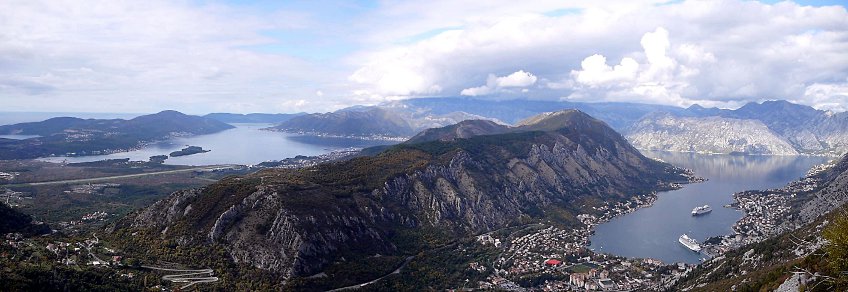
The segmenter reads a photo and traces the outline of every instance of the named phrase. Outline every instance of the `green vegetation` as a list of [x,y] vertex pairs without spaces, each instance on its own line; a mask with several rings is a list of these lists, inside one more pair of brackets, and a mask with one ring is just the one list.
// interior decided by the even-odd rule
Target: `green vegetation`
[[848,290],[848,211],[842,209],[838,214],[823,232],[823,236],[828,242],[824,248],[825,253],[827,257],[827,266],[829,273],[833,277],[832,282],[834,289],[840,291]]
[[0,234],[12,233],[15,232],[30,235],[36,235],[50,232],[50,228],[44,224],[34,224],[32,218],[28,215],[20,212],[8,206],[4,203],[0,203]]
[[365,287],[365,291],[414,291],[429,290],[434,291],[461,288],[463,282],[474,286],[478,281],[483,280],[493,272],[489,269],[481,272],[470,268],[470,264],[475,262],[482,263],[487,263],[492,261],[497,257],[498,251],[492,247],[484,246],[474,243],[473,238],[465,238],[453,244],[419,253],[414,258],[403,270],[400,274],[391,275],[382,281]]
[[285,290],[294,291],[322,291],[359,284],[370,281],[389,274],[404,263],[404,258],[400,256],[366,255],[353,256],[351,260],[339,260],[330,265],[320,274],[309,277],[305,277],[295,278],[286,285]]

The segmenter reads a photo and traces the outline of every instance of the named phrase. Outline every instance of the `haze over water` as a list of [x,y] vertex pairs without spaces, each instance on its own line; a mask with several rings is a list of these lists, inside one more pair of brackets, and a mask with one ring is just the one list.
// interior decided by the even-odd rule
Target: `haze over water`
[[[826,157],[792,156],[752,156],[706,155],[686,153],[654,152],[645,152],[645,156],[658,158],[677,166],[693,169],[696,175],[709,179],[705,182],[687,185],[681,189],[658,194],[658,199],[653,206],[614,219],[597,227],[590,247],[596,251],[629,257],[652,258],[668,263],[678,262],[697,263],[702,256],[687,249],[678,242],[678,237],[685,233],[701,242],[710,237],[733,233],[731,226],[743,216],[739,210],[722,207],[733,202],[732,193],[747,190],[777,188],[801,177],[814,165],[824,163],[831,159]],[[692,208],[708,204],[714,209],[711,213],[696,217],[691,216]]]

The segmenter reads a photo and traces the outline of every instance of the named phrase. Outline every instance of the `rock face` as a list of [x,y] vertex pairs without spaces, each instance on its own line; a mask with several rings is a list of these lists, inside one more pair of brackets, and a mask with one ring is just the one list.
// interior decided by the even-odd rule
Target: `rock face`
[[[179,192],[127,217],[116,228],[147,229],[186,245],[217,243],[225,246],[234,261],[278,272],[286,277],[310,275],[319,272],[335,258],[352,258],[376,254],[396,254],[409,247],[422,244],[423,238],[467,236],[515,224],[519,218],[533,218],[582,213],[596,200],[618,200],[668,187],[670,183],[687,180],[678,168],[645,157],[605,124],[575,110],[551,115],[520,127],[505,129],[504,133],[491,135],[459,135],[465,138],[446,141],[437,139],[415,144],[402,144],[376,155],[296,170],[275,169],[263,171],[243,177],[231,177],[204,188]],[[442,132],[455,133],[455,127]]]
[[809,222],[848,203],[848,155],[845,155],[831,168],[821,175],[822,188],[813,194],[806,203],[799,208],[798,214],[800,218],[798,223],[802,223]]
[[766,155],[798,155],[793,146],[779,136],[760,121],[717,117],[676,117],[669,114],[657,114],[644,119],[635,124],[629,131],[627,138],[634,146],[640,149],[685,152],[714,153],[732,153]]

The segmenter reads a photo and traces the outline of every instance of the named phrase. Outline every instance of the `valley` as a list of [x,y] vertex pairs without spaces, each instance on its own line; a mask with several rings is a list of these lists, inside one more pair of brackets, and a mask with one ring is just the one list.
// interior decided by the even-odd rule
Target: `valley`
[[[815,163],[803,162],[790,171],[780,168],[737,170],[731,165],[782,165],[794,159],[825,162],[827,158],[800,157],[791,144],[763,141],[753,147],[712,149],[709,153],[766,154],[775,156],[704,156],[708,159],[728,160],[705,169],[695,164],[693,170],[673,166],[690,164],[696,158],[673,152],[699,152],[666,147],[647,158],[631,145],[643,145],[631,135],[628,141],[606,123],[574,109],[537,115],[507,126],[496,120],[469,120],[407,136],[402,144],[359,147],[315,149],[313,156],[298,155],[256,163],[255,153],[235,164],[208,165],[220,159],[209,156],[236,157],[253,146],[232,149],[232,143],[210,144],[210,137],[267,135],[269,139],[311,139],[328,133],[282,133],[264,130],[265,124],[240,125],[218,133],[179,138],[171,147],[99,156],[66,157],[37,160],[5,160],[1,163],[6,203],[47,223],[57,233],[39,241],[22,236],[8,249],[15,254],[39,255],[32,268],[63,260],[36,252],[37,246],[69,242],[96,232],[101,249],[98,256],[76,254],[73,272],[124,277],[107,287],[136,287],[214,287],[224,289],[275,289],[313,291],[338,289],[389,290],[474,288],[511,290],[534,289],[569,290],[668,290],[691,281],[702,259],[707,263],[801,226],[786,224],[806,198],[795,194],[820,189],[824,179],[818,177],[833,165],[820,166],[801,181],[769,194],[755,195],[754,191],[735,193],[733,207],[745,211],[743,218],[732,216],[710,223],[719,228],[700,238],[705,252],[680,258],[622,253],[600,239],[609,225],[656,209],[657,200],[676,192],[692,192],[712,184],[711,171],[769,177],[771,184],[741,183],[728,193],[783,184],[799,176]],[[156,158],[181,144],[211,147],[196,147],[192,155]],[[105,257],[118,257],[122,260],[108,265],[75,264],[90,257],[99,262]],[[631,246],[646,248],[639,236],[663,238],[648,232],[630,237]],[[193,157],[201,159],[195,166],[164,164]],[[735,210],[720,208],[725,203],[713,203],[718,210],[704,219]],[[663,249],[682,249],[672,237]],[[356,134],[344,137],[361,141],[376,137]],[[198,254],[217,255],[198,262]],[[151,158],[136,162],[122,156]],[[760,122],[758,131],[773,132]],[[744,131],[733,128],[727,131],[746,135]],[[677,235],[670,224],[665,230]]]

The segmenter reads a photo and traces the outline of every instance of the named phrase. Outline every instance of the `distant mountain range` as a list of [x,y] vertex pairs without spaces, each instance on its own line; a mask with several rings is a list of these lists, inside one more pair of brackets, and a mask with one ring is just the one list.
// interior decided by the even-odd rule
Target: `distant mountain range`
[[[673,187],[673,183],[687,182],[689,176],[671,165],[644,157],[619,134],[603,122],[575,109],[534,117],[512,128],[488,121],[467,121],[444,128],[427,130],[408,142],[391,147],[377,154],[303,169],[270,169],[245,176],[228,178],[204,188],[182,191],[134,213],[117,223],[112,234],[118,238],[131,237],[124,250],[155,251],[184,250],[183,257],[202,250],[227,251],[214,260],[253,267],[278,275],[287,285],[283,290],[296,289],[326,290],[362,281],[375,272],[367,270],[382,267],[366,262],[411,259],[419,252],[448,245],[460,238],[536,220],[546,220],[575,227],[577,214],[600,212],[592,206],[626,200],[633,196]],[[348,112],[363,121],[386,112],[369,110]],[[229,285],[238,285],[239,281],[257,281],[241,273],[230,277]],[[158,255],[170,259],[188,261],[171,252]],[[343,272],[332,272],[337,263],[344,263]],[[405,289],[422,289],[426,286],[410,286]],[[323,116],[335,121],[337,114]],[[409,129],[402,123],[398,122],[398,129]]]
[[223,113],[211,113],[203,116],[203,117],[212,119],[227,123],[264,123],[277,124],[298,116],[304,115],[307,113],[281,114],[255,113],[245,114]]
[[187,115],[174,111],[163,111],[155,114],[140,116],[129,120],[119,119],[83,119],[68,117],[58,117],[43,121],[0,126],[0,134],[23,135],[38,135],[39,137],[21,140],[0,139],[0,159],[19,159],[34,158],[55,155],[94,155],[127,150],[138,146],[142,143],[166,139],[178,136],[209,134],[233,128],[233,126],[213,119]]
[[686,117],[676,116],[666,113],[656,113],[647,116],[628,129],[627,139],[638,149],[653,150],[683,152],[780,155],[797,155],[798,153],[793,146],[776,134],[759,120],[716,117]]
[[450,112],[442,114],[435,114],[416,108],[406,108],[379,106],[358,106],[327,113],[318,113],[299,116],[283,122],[269,129],[279,131],[309,135],[350,137],[354,138],[404,140],[418,132],[430,128],[442,127],[466,120],[481,119],[490,119],[481,116],[460,112]]
[[848,113],[833,113],[783,101],[768,101],[761,103],[750,103],[736,110],[706,108],[696,105],[686,108],[667,106],[629,103],[585,103],[561,101],[508,100],[502,101],[481,100],[465,98],[424,98],[388,102],[375,106],[359,106],[328,113],[302,115],[282,123],[273,129],[294,133],[354,137],[403,139],[427,129],[444,127],[466,120],[488,120],[502,125],[515,124],[533,115],[567,109],[578,109],[603,121],[623,134],[638,149],[709,153],[763,155],[822,155],[837,156],[848,151]]
[[625,103],[580,103],[556,101],[512,100],[501,101],[481,100],[465,98],[422,98],[388,102],[375,106],[356,106],[329,113],[309,114],[293,118],[280,124],[272,129],[286,132],[317,135],[345,136],[350,137],[404,139],[424,130],[452,125],[465,120],[488,120],[501,124],[514,124],[531,116],[547,112],[553,112],[565,109],[578,109],[605,121],[615,129],[620,129],[631,124],[646,114],[657,111],[679,112],[685,109],[668,106]]
[[[467,98],[421,98],[388,102],[375,106],[356,106],[328,113],[266,114],[243,114],[213,113],[186,124],[199,125],[213,121],[228,123],[275,123],[271,130],[307,135],[403,141],[424,130],[444,127],[468,120],[488,120],[495,124],[510,125],[535,115],[567,109],[578,109],[603,121],[624,135],[637,149],[710,153],[766,155],[820,155],[837,156],[848,151],[848,113],[833,113],[783,101],[768,101],[761,103],[750,103],[736,110],[709,108],[694,105],[688,108],[630,103],[586,103],[561,101],[509,100],[482,100]],[[26,134],[46,136],[76,128],[100,131],[111,128],[128,133],[129,128],[123,128],[133,120],[108,120],[65,118],[55,118],[42,122],[0,127],[0,134]],[[134,144],[123,142],[100,149],[85,147],[63,152],[59,149],[34,152],[54,154],[76,153],[117,149]],[[162,133],[155,133],[156,128],[168,129],[153,122],[151,128],[140,128],[141,132],[154,133],[136,140],[148,140],[155,136],[160,138]],[[20,142],[0,140],[0,149],[15,149]],[[4,156],[0,152],[0,157],[31,157],[32,155],[13,154]],[[200,128],[187,131],[193,134],[209,133]],[[182,129],[169,129],[178,132]]]
[[[625,128],[649,113],[660,111],[675,113],[685,111],[683,108],[671,106],[631,103],[612,102],[594,103],[559,101],[522,100],[485,100],[462,97],[456,98],[423,98],[403,100],[389,102],[379,105],[382,108],[406,113],[412,118],[426,119],[431,116],[440,116],[455,113],[463,113],[497,121],[507,124],[515,124],[532,116],[547,112],[555,112],[567,109],[576,109],[605,122],[614,129],[620,130]],[[456,123],[456,122],[440,125],[444,126]]]
[[414,134],[414,128],[404,119],[397,114],[380,108],[372,107],[365,107],[338,111],[329,113],[308,114],[292,118],[268,129],[286,132],[315,135],[347,136],[369,138],[384,138],[407,137]]
[[732,153],[778,155],[794,155],[801,154],[838,156],[848,151],[848,113],[834,113],[818,110],[808,106],[795,104],[785,101],[767,101],[762,103],[750,103],[736,110],[729,110],[713,108],[709,109],[695,105],[683,111],[677,111],[647,115],[624,130],[626,137],[639,149],[722,153]]

